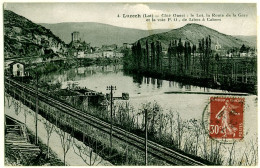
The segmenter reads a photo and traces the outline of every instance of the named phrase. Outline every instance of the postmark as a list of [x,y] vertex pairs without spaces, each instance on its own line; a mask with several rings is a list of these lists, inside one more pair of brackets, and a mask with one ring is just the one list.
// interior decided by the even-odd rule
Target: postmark
[[212,97],[210,98],[209,115],[209,137],[213,139],[223,139],[228,140],[232,139],[241,140],[243,139],[243,132],[244,106],[245,99],[243,98],[220,97],[219,97]]

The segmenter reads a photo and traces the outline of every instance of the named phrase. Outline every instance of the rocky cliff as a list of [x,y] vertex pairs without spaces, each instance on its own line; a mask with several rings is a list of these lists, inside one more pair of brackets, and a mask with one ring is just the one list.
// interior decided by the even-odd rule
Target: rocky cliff
[[59,38],[53,34],[50,30],[40,25],[36,24],[29,20],[13,12],[8,10],[4,10],[4,54],[5,58],[38,57],[52,57],[56,56],[60,57],[65,55],[67,48],[66,44]]

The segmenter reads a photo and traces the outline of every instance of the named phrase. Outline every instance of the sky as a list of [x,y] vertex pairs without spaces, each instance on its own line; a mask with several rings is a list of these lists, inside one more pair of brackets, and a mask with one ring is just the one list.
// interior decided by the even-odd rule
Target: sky
[[[220,32],[231,35],[257,35],[257,21],[256,4],[243,4],[235,3],[231,4],[225,3],[221,4],[207,3],[209,4],[179,3],[4,3],[4,9],[10,10],[31,20],[36,23],[50,23],[73,22],[95,22],[108,24],[121,27],[133,28],[146,30],[149,29],[173,29],[181,27],[188,23],[198,23],[214,29]],[[205,14],[210,14],[211,17],[213,13],[217,15],[223,14],[225,17],[221,17],[221,21],[180,21],[150,22],[145,20],[148,18],[123,18],[123,14],[128,15],[134,15],[141,14],[139,15],[148,14],[159,15],[160,19],[162,14],[180,15],[185,14],[186,18],[189,19],[190,15]],[[225,15],[230,14],[233,16],[233,13],[237,15],[236,17],[228,17]],[[238,17],[238,14],[247,15],[246,17]],[[196,19],[200,19],[197,16]],[[217,20],[219,17],[215,17]]]

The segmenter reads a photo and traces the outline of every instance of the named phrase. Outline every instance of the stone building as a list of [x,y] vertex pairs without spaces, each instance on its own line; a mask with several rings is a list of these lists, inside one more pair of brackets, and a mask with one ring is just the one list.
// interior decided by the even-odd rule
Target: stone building
[[9,64],[10,72],[11,76],[18,77],[24,77],[25,75],[25,65],[22,63],[17,62],[13,62]]
[[79,36],[79,32],[75,31],[76,32],[71,33],[72,37],[72,42],[80,41]]
[[221,50],[221,46],[218,41],[217,39],[217,44],[215,46],[215,50],[217,51]]

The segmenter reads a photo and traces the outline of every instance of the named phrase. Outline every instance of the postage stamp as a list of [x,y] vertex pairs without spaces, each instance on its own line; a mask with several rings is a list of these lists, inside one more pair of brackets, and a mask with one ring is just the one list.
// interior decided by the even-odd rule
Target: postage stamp
[[243,139],[243,122],[244,102],[245,102],[244,98],[240,98],[220,97],[211,97],[210,100],[210,115],[209,130],[209,134],[210,138],[215,139],[235,139],[239,140]]

